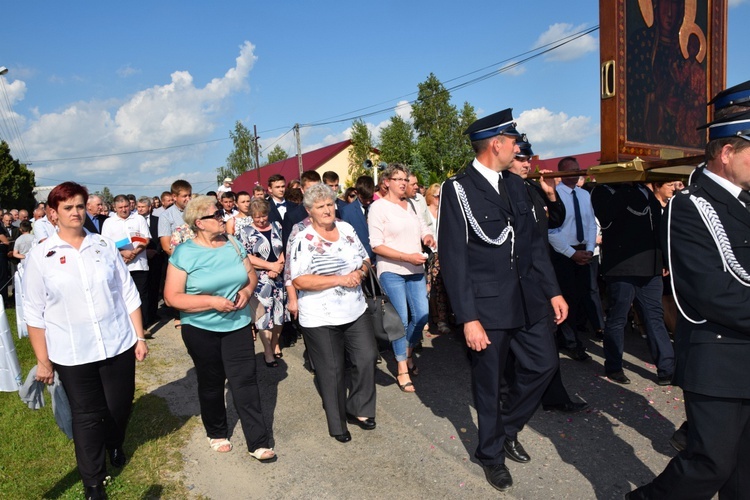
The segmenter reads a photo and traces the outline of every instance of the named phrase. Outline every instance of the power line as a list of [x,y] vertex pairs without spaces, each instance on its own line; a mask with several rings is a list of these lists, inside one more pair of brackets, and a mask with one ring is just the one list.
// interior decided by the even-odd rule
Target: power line
[[[498,75],[559,48],[599,29],[599,24],[591,28],[588,28],[498,62],[445,81],[448,83],[462,79],[466,77],[514,60],[525,55],[531,55],[506,66],[445,89],[446,92],[461,89]],[[393,105],[365,113],[355,115],[351,113],[357,113],[417,94],[419,92],[410,92],[408,94],[327,118],[305,124],[299,126],[309,128],[353,121],[392,111]],[[230,137],[164,147],[115,153],[53,159],[31,160],[30,163],[44,163],[94,159],[163,151],[229,140]],[[263,150],[264,152],[292,131],[294,127],[279,127],[262,131],[259,133],[264,134],[286,129],[286,132]],[[407,102],[412,105],[418,99],[413,99]],[[436,98],[437,94],[427,98]],[[339,119],[334,118],[344,117]]]
[[2,89],[3,96],[8,110],[8,118],[4,118],[3,121],[10,121],[11,135],[14,135],[14,141],[19,148],[19,151],[24,158],[28,159],[28,154],[17,124],[11,103],[7,93],[4,78],[0,78],[0,89]]

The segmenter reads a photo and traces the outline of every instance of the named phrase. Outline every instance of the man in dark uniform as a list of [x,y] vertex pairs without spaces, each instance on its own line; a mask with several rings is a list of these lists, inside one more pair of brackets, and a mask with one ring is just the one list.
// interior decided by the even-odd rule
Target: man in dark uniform
[[[512,484],[512,478],[504,463],[506,454],[523,463],[531,459],[517,440],[517,435],[539,405],[541,397],[558,365],[558,357],[547,319],[551,302],[557,324],[567,317],[567,306],[560,293],[544,241],[536,226],[531,198],[521,178],[507,171],[518,149],[516,142],[518,135],[510,108],[476,121],[467,129],[476,157],[463,173],[448,180],[443,184],[438,228],[441,258],[452,264],[443,269],[447,291],[458,323],[462,323],[467,345],[471,351],[472,389],[478,417],[478,445],[475,455],[483,465],[488,482],[498,490],[507,490]],[[513,351],[517,360],[515,380],[511,386],[507,405],[501,404],[500,385],[509,349]]]
[[650,189],[639,183],[599,184],[592,193],[591,199],[595,213],[602,227],[602,255],[601,270],[606,282],[609,304],[604,333],[605,374],[610,380],[622,384],[629,384],[630,380],[625,374],[622,367],[624,346],[625,327],[631,306],[634,302],[640,307],[639,312],[644,323],[650,351],[657,369],[657,385],[669,385],[672,381],[674,366],[674,350],[663,320],[662,296],[663,286],[662,278],[664,263],[660,241],[661,206]]
[[[548,230],[558,228],[565,222],[566,210],[554,187],[546,182],[541,176],[538,181],[527,178],[531,165],[530,161],[534,154],[526,134],[522,134],[521,138],[517,143],[519,151],[508,170],[522,178],[533,204],[533,210],[538,229],[546,244],[548,244]],[[542,406],[545,411],[558,411],[564,413],[576,413],[587,408],[588,404],[584,402],[573,402],[563,384],[559,365],[554,375],[542,397]],[[515,374],[515,360],[511,351],[508,358],[514,361],[506,363],[505,372],[506,382],[513,381]],[[554,332],[557,328],[549,317],[550,332]],[[553,250],[548,246],[549,252]],[[547,173],[552,171],[543,171]]]
[[715,121],[708,125],[709,141],[706,147],[706,164],[696,171],[688,188],[673,198],[664,216],[665,225],[664,238],[676,302],[680,313],[676,328],[677,369],[674,382],[683,388],[688,419],[687,448],[679,453],[653,482],[628,494],[627,498],[671,499],[710,498],[718,492],[721,499],[747,499],[750,492],[750,348],[750,191],[750,110],[746,107],[750,102],[750,81],[719,93],[712,102],[718,109]]

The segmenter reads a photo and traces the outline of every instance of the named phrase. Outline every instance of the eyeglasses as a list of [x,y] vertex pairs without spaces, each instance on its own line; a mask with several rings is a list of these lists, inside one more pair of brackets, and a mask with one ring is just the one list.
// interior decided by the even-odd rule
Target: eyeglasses
[[199,218],[198,220],[206,220],[213,219],[219,222],[223,222],[223,216],[222,212],[217,210],[217,211],[210,215],[204,216]]
[[391,181],[400,182],[405,182],[409,179],[405,178],[390,178]]

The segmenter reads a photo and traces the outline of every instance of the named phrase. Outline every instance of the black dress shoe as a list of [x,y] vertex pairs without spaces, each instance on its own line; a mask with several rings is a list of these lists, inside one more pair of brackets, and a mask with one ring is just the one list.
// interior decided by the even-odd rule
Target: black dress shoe
[[626,385],[631,383],[630,379],[625,375],[623,371],[617,371],[619,372],[607,373],[606,377],[615,382]]
[[506,438],[504,445],[504,449],[507,457],[516,462],[521,463],[528,463],[531,459],[523,447],[518,440],[511,440]]
[[513,483],[511,475],[507,467],[503,464],[497,464],[493,465],[487,465],[483,466],[486,478],[491,486],[500,491],[506,491],[511,487]]
[[669,441],[670,445],[678,452],[683,451],[687,446],[687,428],[688,424],[686,420],[676,431],[675,431]]
[[349,431],[346,431],[345,433],[338,435],[332,435],[338,442],[342,443],[346,443],[352,440],[351,435]]
[[658,376],[657,381],[657,385],[662,386],[667,386],[672,385],[673,374],[668,374],[670,375],[662,376]]
[[587,353],[583,347],[578,347],[574,348],[565,348],[560,351],[572,359],[580,362],[584,362],[590,360],[591,356]]
[[602,330],[596,330],[594,333],[594,335],[593,340],[596,342],[603,342],[604,338],[604,331]]
[[106,492],[103,484],[93,486],[84,486],[86,500],[106,500],[107,498]]
[[557,411],[563,413],[576,413],[584,410],[590,406],[586,402],[575,403],[571,401],[561,404],[547,405],[543,405],[543,411]]
[[376,423],[374,418],[370,417],[365,420],[361,420],[355,416],[350,414],[346,413],[346,418],[348,423],[357,425],[364,430],[372,430],[376,428]]
[[122,448],[115,448],[109,450],[109,454],[110,460],[111,465],[116,468],[123,468],[127,461],[127,456]]

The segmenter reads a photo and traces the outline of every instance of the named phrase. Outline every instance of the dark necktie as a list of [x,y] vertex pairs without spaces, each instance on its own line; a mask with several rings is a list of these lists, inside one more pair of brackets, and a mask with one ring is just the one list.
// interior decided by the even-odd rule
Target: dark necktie
[[94,217],[93,219],[92,217],[92,221],[97,232],[100,232],[99,223],[99,222],[98,218]]
[[746,190],[744,190],[738,196],[739,200],[745,204],[745,208],[750,212],[750,191]]
[[571,192],[573,199],[574,213],[576,229],[576,237],[579,243],[583,241],[584,237],[584,233],[582,220],[580,206],[575,189],[574,188]]
[[508,192],[505,183],[503,179],[502,173],[500,173],[498,181],[498,193],[500,196],[508,206],[512,213],[512,206]]

